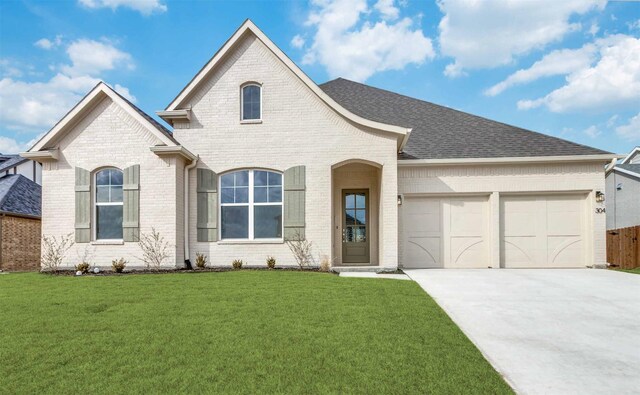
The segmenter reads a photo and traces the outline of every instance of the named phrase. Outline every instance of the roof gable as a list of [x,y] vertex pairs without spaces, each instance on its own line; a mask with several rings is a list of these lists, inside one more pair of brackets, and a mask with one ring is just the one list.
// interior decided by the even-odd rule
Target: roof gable
[[27,161],[29,159],[23,158],[17,154],[13,154],[9,155],[0,155],[0,172],[6,171]]
[[168,106],[165,110],[158,113],[164,117],[170,117],[169,113],[185,109],[181,107],[189,97],[206,79],[218,64],[222,63],[225,58],[247,34],[253,34],[313,92],[328,106],[342,116],[357,124],[374,129],[398,135],[398,143],[399,149],[405,144],[411,129],[389,123],[380,122],[362,117],[347,110],[324,92],[255,25],[252,21],[247,19],[240,27],[225,43]]
[[383,122],[397,124],[412,128],[411,137],[398,159],[455,159],[541,157],[561,157],[583,155],[611,155],[607,152],[536,132],[520,128],[414,98],[344,79],[339,78],[320,85],[320,88],[349,110],[363,117]]
[[621,164],[625,164],[640,163],[640,146],[636,146],[621,162]]
[[170,131],[161,125],[152,118],[119,94],[103,82],[100,82],[82,99],[46,134],[31,148],[27,151],[30,153],[53,148],[50,145],[57,141],[64,135],[85,116],[98,103],[107,96],[122,108],[137,121],[153,133],[158,138],[159,143],[170,146],[175,146],[179,144],[172,136]]

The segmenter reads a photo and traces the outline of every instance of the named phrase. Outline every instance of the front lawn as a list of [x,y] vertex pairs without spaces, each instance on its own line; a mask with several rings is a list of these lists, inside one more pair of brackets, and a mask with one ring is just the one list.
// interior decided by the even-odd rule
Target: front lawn
[[613,269],[615,270],[623,272],[631,273],[636,274],[640,274],[640,267],[636,267],[638,268],[628,269]]
[[491,394],[512,392],[500,376],[438,306],[414,282],[393,280],[342,278],[330,274],[272,271],[239,271],[221,273],[142,275],[98,277],[53,276],[33,273],[0,275],[0,393],[392,393]]

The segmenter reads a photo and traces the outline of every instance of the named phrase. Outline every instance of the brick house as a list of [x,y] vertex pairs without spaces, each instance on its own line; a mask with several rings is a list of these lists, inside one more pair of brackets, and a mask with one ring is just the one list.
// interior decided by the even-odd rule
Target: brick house
[[0,270],[7,271],[16,271],[35,270],[39,268],[40,256],[41,226],[41,186],[20,174],[11,174],[0,177]]
[[170,131],[102,82],[89,92],[67,115],[23,156],[43,163],[43,234],[57,236],[74,232],[76,242],[69,256],[89,245],[96,247],[95,264],[107,267],[118,256],[131,260],[130,268],[140,265],[137,238],[154,227],[172,246],[167,267],[182,267],[198,252],[208,255],[211,265],[229,266],[233,259],[243,259],[248,265],[264,265],[266,256],[275,256],[281,266],[295,263],[286,242],[301,237],[314,242],[313,258],[327,257],[334,268],[358,266],[372,270],[420,267],[581,267],[605,264],[605,218],[595,209],[603,206],[604,166],[614,158],[613,154],[343,79],[317,85],[248,19],[163,111],[156,113],[172,127]]

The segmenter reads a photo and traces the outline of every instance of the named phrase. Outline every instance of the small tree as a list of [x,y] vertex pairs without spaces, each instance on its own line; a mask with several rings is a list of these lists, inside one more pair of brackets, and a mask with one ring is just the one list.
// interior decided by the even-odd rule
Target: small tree
[[138,244],[144,255],[140,259],[145,263],[147,269],[152,269],[159,270],[162,266],[163,262],[170,257],[168,250],[169,244],[153,227],[151,233],[141,233],[140,235]]
[[74,242],[71,234],[58,237],[43,235],[42,240],[41,265],[41,270],[48,271],[57,272],[62,264],[64,258],[68,250],[73,246]]
[[314,262],[312,254],[312,242],[308,240],[298,232],[292,239],[285,241],[292,252],[297,263],[302,270],[306,267],[310,267]]

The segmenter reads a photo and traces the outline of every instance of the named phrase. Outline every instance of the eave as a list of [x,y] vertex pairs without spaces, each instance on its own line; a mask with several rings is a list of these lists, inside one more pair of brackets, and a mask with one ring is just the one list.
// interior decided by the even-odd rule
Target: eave
[[149,148],[155,155],[162,157],[166,157],[177,156],[182,158],[189,162],[194,160],[198,157],[192,153],[188,150],[182,146],[153,146]]
[[178,109],[180,110],[160,111],[156,111],[156,114],[164,120],[173,126],[173,121],[190,121],[191,117],[191,109]]
[[486,165],[497,164],[503,165],[512,164],[551,163],[571,163],[600,162],[605,163],[622,156],[614,154],[598,154],[594,155],[549,156],[523,157],[476,158],[460,158],[438,159],[398,159],[398,166],[427,166],[450,165],[465,165],[482,164]]
[[21,157],[39,162],[40,163],[52,161],[57,161],[59,156],[59,152],[57,148],[55,149],[47,149],[42,151],[24,152],[19,154]]

